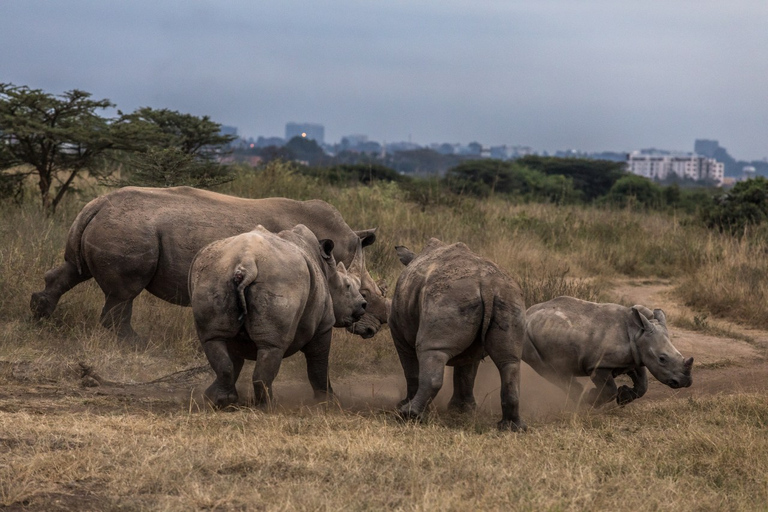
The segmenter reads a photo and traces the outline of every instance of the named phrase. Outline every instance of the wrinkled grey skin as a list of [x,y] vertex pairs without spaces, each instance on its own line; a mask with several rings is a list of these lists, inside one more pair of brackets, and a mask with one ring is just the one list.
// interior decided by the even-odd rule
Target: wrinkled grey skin
[[[65,263],[45,273],[45,289],[32,295],[30,306],[36,316],[45,317],[53,312],[61,296],[76,285],[93,277],[105,293],[105,304],[101,314],[101,322],[105,327],[115,329],[120,337],[134,340],[139,339],[131,326],[132,303],[143,289],[166,301],[183,306],[189,306],[187,277],[193,257],[201,248],[214,241],[249,231],[260,224],[274,233],[304,223],[319,239],[333,239],[335,260],[350,266],[360,239],[364,247],[375,241],[375,229],[356,232],[349,227],[334,207],[320,200],[299,201],[283,198],[245,199],[187,187],[161,188],[126,187],[102,196],[88,203],[78,215],[70,229],[65,252]],[[365,338],[373,336],[387,319],[386,304],[382,292],[363,266],[361,291],[369,304],[367,313],[354,327],[354,332]]]
[[255,403],[261,406],[269,404],[272,398],[272,383],[283,359],[301,350],[306,355],[308,377],[317,398],[324,399],[333,392],[328,379],[328,360],[333,326],[346,327],[358,320],[365,312],[366,303],[359,291],[360,279],[346,271],[343,263],[336,264],[332,252],[334,244],[331,240],[319,241],[307,227],[300,225],[274,235],[261,226],[250,232],[214,242],[200,250],[192,264],[189,276],[189,290],[197,332],[205,353],[216,374],[216,380],[204,393],[215,407],[225,407],[238,401],[235,385],[245,359],[257,360],[253,376]]
[[476,255],[463,243],[447,245],[433,237],[418,256],[404,247],[396,248],[401,261],[406,266],[398,280],[392,300],[389,326],[407,380],[407,397],[397,405],[402,417],[419,418],[442,386],[445,365],[454,366],[454,393],[448,406],[462,411],[474,409],[476,405],[473,389],[480,360],[489,354],[499,370],[501,377],[502,420],[498,423],[500,429],[525,430],[526,426],[519,416],[520,363],[524,331],[525,309],[522,293],[517,283],[506,275],[492,262]]
[[[538,373],[563,389],[575,403],[580,399],[584,387],[571,377],[589,376],[595,385],[585,397],[586,403],[598,406],[615,399],[619,405],[624,405],[642,396],[647,390],[646,368],[661,382],[673,388],[688,387],[692,382],[691,371],[694,358],[685,359],[669,340],[665,315],[661,309],[652,310],[640,305],[629,308],[620,305],[607,303],[600,304],[564,296],[530,307],[526,314],[526,329],[523,360]],[[633,382],[633,388],[623,385],[618,388],[613,378],[626,373]]]

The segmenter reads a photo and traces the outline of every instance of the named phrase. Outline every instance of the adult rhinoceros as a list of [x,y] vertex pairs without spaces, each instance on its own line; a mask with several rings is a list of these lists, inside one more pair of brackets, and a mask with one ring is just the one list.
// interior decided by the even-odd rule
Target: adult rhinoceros
[[[589,376],[596,387],[590,390],[585,399],[591,405],[599,406],[615,398],[621,406],[643,395],[647,389],[646,367],[661,382],[673,388],[688,387],[692,384],[691,371],[694,358],[685,359],[669,340],[664,312],[660,309],[651,310],[639,304],[630,308],[618,304],[589,302],[571,297],[562,296],[529,308],[526,314],[526,329],[523,359],[538,373],[563,389],[573,401],[578,401],[584,388],[571,377]],[[633,388],[623,385],[618,388],[613,378],[626,373],[633,382]]]
[[213,242],[199,251],[193,261],[189,274],[189,289],[197,332],[205,353],[217,377],[204,395],[217,407],[225,407],[238,401],[236,383],[245,359],[257,361],[253,375],[254,399],[257,405],[267,405],[272,397],[272,383],[278,372],[282,359],[300,351],[306,355],[307,373],[316,397],[323,398],[332,393],[328,377],[328,361],[333,327],[350,327],[363,316],[367,304],[359,292],[360,280],[346,270],[343,263],[336,264],[332,254],[333,242],[327,239],[319,241],[307,227],[299,225],[291,229],[274,234],[259,226],[249,232]]
[[[143,289],[164,300],[178,305],[190,306],[187,278],[193,257],[203,247],[214,241],[249,231],[259,224],[274,233],[303,223],[320,239],[331,239],[334,243],[333,253],[336,260],[351,266],[361,239],[364,247],[375,241],[375,229],[354,232],[334,207],[321,200],[298,201],[284,198],[246,199],[187,187],[159,188],[126,187],[99,197],[88,203],[77,216],[69,231],[64,263],[45,273],[45,289],[32,295],[30,307],[37,316],[48,316],[53,312],[61,296],[79,283],[94,278],[106,295],[100,321],[106,327],[115,329],[120,337],[134,340],[137,336],[131,325],[132,303]],[[386,320],[387,311],[384,296],[363,265],[361,291],[368,304],[367,314],[350,329],[364,337],[372,337]]]
[[392,301],[389,326],[406,378],[408,395],[399,405],[399,413],[406,417],[419,417],[442,386],[444,366],[454,366],[454,393],[449,406],[460,410],[475,408],[473,387],[480,360],[488,354],[499,370],[501,378],[502,419],[498,425],[500,429],[525,430],[525,425],[519,415],[520,362],[524,331],[525,308],[522,293],[517,283],[492,262],[475,254],[463,243],[448,245],[433,237],[418,256],[402,246],[397,248],[401,262],[406,265],[398,280]]

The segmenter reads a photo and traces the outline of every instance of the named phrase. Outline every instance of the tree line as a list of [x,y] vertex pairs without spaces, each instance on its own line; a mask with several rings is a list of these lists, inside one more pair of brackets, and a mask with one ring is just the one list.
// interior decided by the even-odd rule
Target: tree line
[[[0,198],[19,196],[28,178],[34,177],[43,211],[51,215],[80,175],[92,176],[109,185],[171,186],[184,185],[210,187],[233,179],[234,167],[218,163],[234,136],[220,134],[221,126],[206,116],[200,117],[167,109],[139,108],[133,112],[104,116],[104,112],[116,106],[107,99],[94,100],[88,92],[73,90],[58,96],[24,86],[0,83]],[[638,208],[682,210],[693,214],[710,228],[739,234],[750,226],[768,223],[768,180],[762,177],[739,183],[727,193],[715,188],[665,186],[626,172],[623,162],[601,160],[528,156],[512,161],[490,159],[454,160],[443,176],[420,178],[413,175],[446,162],[412,151],[383,160],[370,155],[326,155],[314,141],[295,137],[283,147],[261,150],[265,160],[299,160],[302,164],[290,163],[291,170],[339,186],[394,182],[404,189],[408,198],[425,206],[439,202],[452,202],[464,197],[484,198],[497,196],[519,201],[542,201],[560,204],[590,204]]]
[[128,114],[118,110],[116,116],[106,117],[103,112],[116,106],[107,99],[94,100],[89,93],[73,89],[57,96],[37,89],[2,82],[0,86],[0,195],[20,195],[25,179],[34,175],[43,210],[49,214],[53,213],[78,176],[91,175],[116,185],[145,184],[209,186],[227,180],[227,170],[213,159],[234,137],[220,134],[220,126],[207,116],[199,117],[166,109],[140,108]]

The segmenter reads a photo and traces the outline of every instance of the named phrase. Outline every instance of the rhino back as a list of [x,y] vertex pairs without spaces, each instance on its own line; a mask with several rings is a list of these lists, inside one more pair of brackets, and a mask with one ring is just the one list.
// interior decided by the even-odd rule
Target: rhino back
[[[251,339],[279,338],[286,329],[295,332],[301,321],[301,315],[312,314],[312,301],[323,297],[323,289],[310,288],[315,279],[311,274],[311,267],[304,252],[292,244],[271,233],[250,232],[212,243],[199,252],[190,271],[190,290],[194,316],[202,340],[218,337],[231,337],[237,334],[244,322]],[[246,290],[248,318],[242,321],[243,312],[238,303],[236,288],[233,278],[236,268],[254,263],[258,273],[255,281]]]
[[545,363],[558,371],[575,375],[586,375],[596,368],[598,364],[602,367],[622,367],[631,362],[627,324],[629,320],[629,308],[615,304],[598,304],[570,297],[560,297],[533,306],[526,312],[526,344],[531,344]]
[[[481,339],[496,306],[507,308],[512,317],[521,324],[524,309],[522,293],[516,283],[507,276],[493,263],[472,253],[463,243],[448,245],[432,244],[420,254],[403,270],[397,284],[392,307],[391,327],[402,333],[403,338],[415,343],[417,332],[422,326],[431,333],[446,330],[446,339],[433,339],[430,343],[462,343],[461,347],[438,347],[447,352],[455,352],[454,348],[467,349],[470,344]],[[448,326],[454,333],[448,331],[440,326]]]
[[[189,303],[186,280],[193,257],[204,246],[216,240],[249,231],[259,224],[271,231],[279,231],[303,222],[320,238],[334,239],[334,257],[348,265],[355,254],[348,249],[357,245],[358,237],[343,220],[337,210],[325,202],[316,200],[304,202],[283,198],[246,199],[185,187],[177,187],[164,189],[127,187],[104,196],[102,208],[90,221],[83,234],[81,245],[84,252],[99,253],[99,257],[113,265],[132,265],[137,275],[149,274],[150,279],[147,290],[165,300],[184,305]],[[88,264],[98,281],[100,261]]]

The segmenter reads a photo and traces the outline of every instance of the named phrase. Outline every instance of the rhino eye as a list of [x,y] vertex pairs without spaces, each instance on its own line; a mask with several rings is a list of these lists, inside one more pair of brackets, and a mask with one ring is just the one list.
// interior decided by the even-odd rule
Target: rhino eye
[[663,365],[667,363],[667,357],[664,355],[660,355],[659,358],[659,363]]

